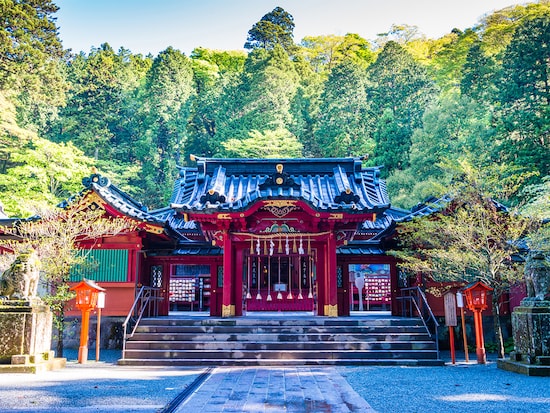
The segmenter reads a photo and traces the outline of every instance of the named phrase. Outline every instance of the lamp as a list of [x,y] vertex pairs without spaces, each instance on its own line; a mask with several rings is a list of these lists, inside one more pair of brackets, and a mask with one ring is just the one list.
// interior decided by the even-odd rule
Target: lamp
[[[90,311],[97,306],[99,293],[106,290],[98,285],[93,281],[85,279],[69,289],[76,292],[76,306],[82,313],[82,320],[79,351],[78,356],[78,362],[82,364],[87,363],[88,349],[88,336]],[[99,304],[105,304],[102,296],[102,303]]]
[[494,290],[482,282],[478,281],[477,282],[470,284],[463,289],[463,291],[466,301],[467,306],[474,314],[474,321],[476,337],[476,351],[478,364],[486,364],[486,357],[484,345],[482,318],[481,314],[483,310],[487,309],[488,306],[487,301],[487,292]]

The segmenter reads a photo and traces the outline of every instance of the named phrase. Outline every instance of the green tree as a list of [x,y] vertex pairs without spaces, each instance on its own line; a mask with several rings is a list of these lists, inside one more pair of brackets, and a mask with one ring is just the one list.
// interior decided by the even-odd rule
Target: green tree
[[[396,169],[403,169],[408,166],[412,132],[421,125],[424,111],[433,100],[437,91],[434,83],[429,77],[425,68],[416,63],[410,54],[401,46],[395,42],[391,41],[386,44],[375,62],[367,70],[369,82],[367,86],[367,99],[369,103],[370,118],[379,120],[376,134],[385,137],[374,147],[374,162],[381,165],[385,165],[385,175]],[[393,137],[384,131],[396,130],[398,127],[401,132]]]
[[499,344],[499,357],[504,357],[504,347],[500,316],[500,308],[503,295],[509,291],[510,286],[523,279],[522,266],[513,262],[512,256],[520,253],[520,241],[531,228],[531,221],[512,211],[507,211],[492,199],[490,188],[492,179],[486,179],[481,172],[463,162],[462,174],[458,176],[450,190],[451,201],[444,210],[431,217],[419,218],[404,224],[400,229],[400,248],[392,253],[401,260],[401,267],[411,273],[423,273],[435,281],[452,281],[466,283],[479,280],[492,288],[492,308],[496,339]]
[[372,150],[373,142],[369,137],[368,124],[366,120],[367,112],[367,98],[365,90],[365,76],[361,67],[350,61],[346,61],[332,69],[322,94],[317,127],[315,131],[316,148],[314,148],[315,155],[335,157],[348,156],[360,156],[368,154]]
[[155,206],[163,205],[168,200],[170,188],[180,157],[183,152],[187,136],[187,126],[191,115],[192,101],[195,95],[195,86],[191,61],[181,52],[170,47],[156,57],[147,76],[146,91],[147,128],[146,137],[141,144],[148,149],[143,159],[142,174],[140,178],[143,182],[141,187],[144,192],[142,197],[148,205]]
[[333,67],[341,63],[345,60],[351,61],[366,68],[374,59],[374,53],[369,42],[356,34],[347,34],[344,36],[331,35],[317,36],[305,36],[301,43],[301,53],[307,62],[309,62],[315,72],[319,73],[330,72]]
[[476,41],[472,46],[468,52],[467,58],[462,70],[462,77],[460,83],[460,90],[463,95],[466,95],[479,102],[491,103],[494,98],[497,90],[496,81],[496,76],[497,68],[495,59],[491,56],[487,56],[483,50],[481,41]]
[[191,56],[197,95],[193,102],[192,115],[188,129],[188,138],[184,150],[184,158],[183,163],[193,154],[210,157],[219,150],[219,143],[216,139],[218,128],[217,121],[222,112],[230,102],[225,102],[223,96],[234,96],[233,91],[237,90],[244,68],[247,56],[244,52],[236,51],[228,52],[198,48],[193,51]]
[[15,106],[0,94],[0,192],[6,213],[11,216],[28,216],[37,208],[57,203],[81,188],[81,180],[90,171],[92,160],[84,156],[82,152],[70,144],[57,144],[38,137],[35,132],[19,127],[16,122]]
[[[47,292],[43,299],[50,307],[54,316],[54,324],[57,330],[57,353],[58,357],[63,357],[63,343],[65,323],[65,314],[67,302],[75,296],[69,289],[70,271],[76,265],[84,263],[87,255],[102,238],[112,236],[132,229],[131,225],[126,219],[105,217],[105,211],[98,209],[93,210],[84,205],[78,205],[79,198],[75,198],[74,202],[66,208],[53,210],[49,208],[35,211],[40,218],[20,221],[14,226],[1,226],[2,233],[10,235],[17,239],[0,239],[0,245],[14,254],[3,254],[3,261],[12,262],[21,252],[35,250],[41,263],[42,281],[45,285]],[[90,246],[83,250],[80,246],[88,241]]]
[[550,174],[550,107],[550,17],[548,16],[523,21],[516,31],[511,42],[505,51],[501,75],[499,103],[501,108],[499,113],[501,132],[503,142],[501,150],[505,161],[520,165],[531,171],[537,171],[542,177]]
[[293,39],[293,31],[295,26],[293,16],[280,7],[276,7],[270,12],[263,16],[259,22],[255,23],[248,33],[247,41],[244,45],[244,49],[255,49],[260,48],[268,50],[272,49],[277,45],[281,46],[287,53],[292,54],[297,49]]
[[436,196],[443,195],[452,178],[446,165],[456,164],[459,159],[466,159],[477,167],[482,168],[492,164],[494,160],[492,156],[495,146],[495,132],[492,122],[493,114],[490,109],[466,96],[461,96],[457,93],[450,93],[440,97],[437,103],[429,107],[425,112],[423,118],[423,126],[415,130],[411,139],[412,143],[410,148],[409,167],[402,170],[395,170],[387,179],[388,190],[393,204],[408,208],[430,196]]
[[53,119],[56,114],[56,108],[64,103],[66,86],[63,76],[61,62],[64,56],[64,52],[57,33],[54,14],[59,8],[50,0],[4,0],[0,4],[0,89],[5,92],[10,91],[10,98],[17,108],[20,125],[42,129],[45,124]]
[[249,54],[239,83],[226,88],[221,97],[221,104],[216,116],[216,135],[214,141],[219,142],[217,150],[221,150],[221,143],[229,139],[247,139],[249,131],[256,130],[263,132],[269,130],[288,129],[293,120],[291,112],[291,105],[297,90],[299,80],[293,64],[284,50],[279,45],[272,50],[256,49]]
[[66,142],[71,141],[89,156],[102,160],[116,159],[117,134],[122,130],[121,124],[124,117],[125,98],[131,90],[135,88],[138,80],[128,74],[133,66],[133,61],[128,56],[128,51],[121,49],[118,54],[107,44],[103,44],[97,49],[93,49],[88,56],[80,55],[75,57],[69,66],[69,76],[71,83],[67,105],[60,113],[61,119],[53,126],[49,136],[55,141]]
[[236,158],[298,158],[302,156],[302,146],[298,139],[288,131],[284,129],[276,129],[278,130],[261,132],[253,130],[249,134],[249,138],[241,140],[235,139],[230,139],[222,143],[225,151],[221,156]]

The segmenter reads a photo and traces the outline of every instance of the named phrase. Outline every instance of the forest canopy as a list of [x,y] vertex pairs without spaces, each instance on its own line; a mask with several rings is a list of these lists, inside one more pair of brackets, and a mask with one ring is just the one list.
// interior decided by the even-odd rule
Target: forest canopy
[[309,37],[296,41],[291,11],[277,7],[260,18],[251,28],[243,27],[243,44],[248,52],[197,48],[188,56],[169,45],[156,56],[144,56],[123,48],[115,51],[107,42],[87,52],[73,53],[62,48],[55,21],[56,6],[53,0],[9,0],[1,2],[0,59],[0,197],[8,216],[29,216],[42,202],[56,202],[76,192],[92,165],[150,208],[166,206],[179,167],[190,164],[189,154],[212,157],[315,157],[368,156],[367,165],[381,165],[394,206],[410,207],[428,197],[442,195],[453,178],[453,165],[467,161],[476,168],[494,171],[495,182],[516,182],[515,190],[500,200],[510,203],[529,203],[528,188],[541,188],[548,180],[550,161],[550,0],[544,0],[514,6],[485,15],[474,27],[458,28],[435,40],[422,35],[415,26],[395,25],[375,39],[364,39],[354,33]]

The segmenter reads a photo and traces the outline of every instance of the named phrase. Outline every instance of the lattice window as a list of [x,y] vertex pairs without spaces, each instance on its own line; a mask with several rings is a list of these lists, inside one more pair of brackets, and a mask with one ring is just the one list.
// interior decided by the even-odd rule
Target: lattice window
[[157,288],[161,288],[163,279],[162,265],[153,265],[155,266],[151,266],[150,273],[150,283],[151,287]]

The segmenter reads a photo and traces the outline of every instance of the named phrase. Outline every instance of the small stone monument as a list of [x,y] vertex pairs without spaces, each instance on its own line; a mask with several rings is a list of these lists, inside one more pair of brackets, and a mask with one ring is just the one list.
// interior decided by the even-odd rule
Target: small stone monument
[[512,314],[512,325],[515,349],[510,356],[510,360],[498,360],[498,367],[507,370],[534,376],[550,376],[550,261],[541,253],[532,253],[527,260],[525,270],[525,279],[528,296],[522,300],[520,306],[515,308]]
[[63,367],[66,359],[55,359],[51,350],[52,324],[52,314],[48,306],[43,303],[41,299],[36,296],[40,271],[40,263],[34,251],[21,253],[12,264],[9,269],[4,272],[0,281],[0,372],[25,372],[34,373]]

